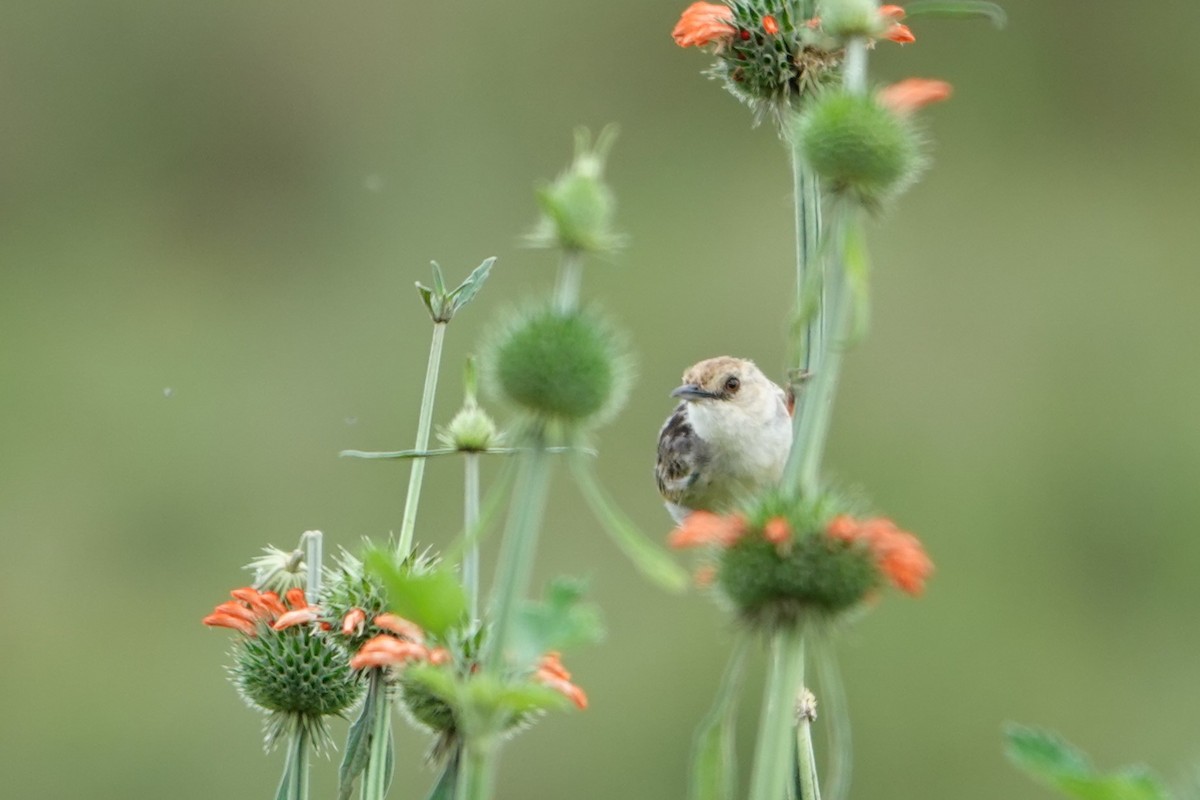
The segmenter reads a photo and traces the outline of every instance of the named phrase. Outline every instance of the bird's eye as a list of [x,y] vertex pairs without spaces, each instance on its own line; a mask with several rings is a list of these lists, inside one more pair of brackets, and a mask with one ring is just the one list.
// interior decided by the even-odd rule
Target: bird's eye
[[740,380],[735,376],[731,376],[726,379],[724,386],[725,392],[734,393],[740,388]]

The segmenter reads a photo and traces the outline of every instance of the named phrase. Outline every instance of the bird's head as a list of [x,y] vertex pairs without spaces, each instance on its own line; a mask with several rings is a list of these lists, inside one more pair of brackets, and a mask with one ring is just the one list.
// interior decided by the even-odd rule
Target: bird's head
[[680,398],[690,403],[715,404],[729,403],[739,407],[748,408],[773,402],[782,391],[763,374],[755,364],[749,360],[725,356],[703,360],[689,368],[683,375],[683,384],[672,391],[671,396]]

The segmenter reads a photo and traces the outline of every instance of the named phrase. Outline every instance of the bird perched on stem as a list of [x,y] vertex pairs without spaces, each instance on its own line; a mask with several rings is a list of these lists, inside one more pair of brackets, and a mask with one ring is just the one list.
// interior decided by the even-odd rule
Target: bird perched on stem
[[699,362],[683,373],[683,384],[670,393],[682,400],[660,430],[656,471],[657,486],[670,513],[678,523],[694,510],[720,511],[747,495],[779,482],[792,444],[791,405],[788,394],[764,375],[752,361],[722,355]]

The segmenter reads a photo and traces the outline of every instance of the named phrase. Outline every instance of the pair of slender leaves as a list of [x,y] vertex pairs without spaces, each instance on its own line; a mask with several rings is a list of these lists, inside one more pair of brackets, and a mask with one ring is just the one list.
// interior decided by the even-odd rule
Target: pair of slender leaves
[[375,738],[380,715],[387,715],[392,712],[386,696],[386,684],[381,674],[372,675],[372,681],[359,716],[350,727],[343,759],[339,767],[339,781],[338,800],[350,800],[358,779],[366,770],[373,751],[383,756],[383,796],[388,792],[394,771],[394,748],[391,727],[387,726],[386,741],[376,742]]
[[1018,725],[1009,725],[1005,731],[1007,757],[1020,769],[1037,780],[1077,800],[1171,800],[1172,795],[1151,771],[1141,766],[1127,767],[1111,773],[1104,773],[1097,770],[1086,755],[1054,733]]
[[451,290],[447,290],[442,270],[436,262],[432,262],[433,278],[433,287],[429,287],[417,281],[416,286],[423,302],[435,323],[448,323],[458,311],[473,299],[487,278],[496,259],[492,257],[482,262],[460,285]]

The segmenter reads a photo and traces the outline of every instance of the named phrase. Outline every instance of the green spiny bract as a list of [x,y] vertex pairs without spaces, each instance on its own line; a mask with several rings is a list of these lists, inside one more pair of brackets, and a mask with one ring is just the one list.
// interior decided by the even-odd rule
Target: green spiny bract
[[536,419],[573,425],[599,422],[615,413],[624,400],[629,370],[618,336],[601,320],[586,311],[559,312],[549,306],[522,317],[506,331],[499,335],[487,365],[489,380],[495,390],[509,401]]
[[294,726],[306,728],[317,747],[328,741],[323,719],[330,715],[343,715],[357,703],[363,693],[363,684],[349,667],[346,649],[324,633],[308,625],[293,626],[279,632],[262,624],[257,635],[242,638],[235,647],[231,676],[240,694],[248,704],[268,714],[266,740],[269,747]]
[[[863,544],[830,538],[825,529],[834,517],[851,510],[849,501],[835,494],[822,494],[811,500],[795,500],[780,492],[771,492],[757,499],[746,511],[746,533],[718,556],[716,584],[744,620],[757,628],[790,627],[809,621],[827,621],[860,604],[867,595],[882,584],[882,577],[872,555]],[[792,535],[784,542],[769,541],[763,532],[773,520],[785,521]]]
[[[731,25],[734,29],[732,36],[718,51],[718,61],[707,74],[723,81],[728,91],[752,109],[757,123],[770,114],[781,127],[788,111],[798,109],[802,100],[839,78],[843,52],[840,44],[796,15],[795,4],[773,0],[736,0],[729,4],[733,13]],[[763,23],[768,17],[774,21],[777,31],[771,34]]]
[[819,96],[796,120],[795,145],[804,159],[821,179],[826,190],[836,195],[848,196],[874,209],[912,183],[923,164],[919,137],[909,121],[883,106],[872,96],[854,94],[842,91],[829,91]]
[[[384,630],[372,624],[375,617],[389,610],[390,599],[382,582],[364,568],[362,560],[343,549],[336,558],[336,567],[326,570],[321,599],[322,620],[330,625],[332,635],[353,654],[367,641]],[[405,558],[397,557],[403,569],[424,572],[432,568],[437,562],[427,551],[415,552]],[[350,611],[357,608],[365,613],[365,625],[349,634],[342,634],[342,622]]]
[[450,423],[438,432],[438,439],[445,445],[464,452],[481,452],[497,445],[501,438],[495,423],[487,412],[477,405],[469,404],[457,413]]
[[616,129],[610,126],[601,131],[593,144],[590,133],[582,128],[575,131],[575,155],[572,164],[552,182],[538,188],[537,199],[543,215],[527,238],[528,244],[537,247],[559,248],[565,251],[580,253],[601,253],[613,251],[621,246],[624,238],[615,232],[613,227],[616,205],[615,197],[603,178],[603,171],[608,153],[616,136]]

